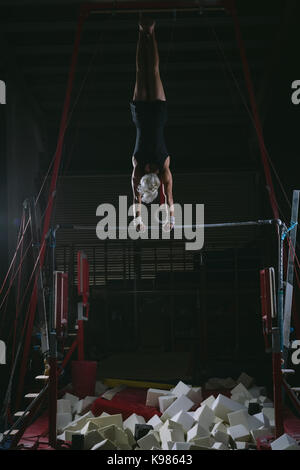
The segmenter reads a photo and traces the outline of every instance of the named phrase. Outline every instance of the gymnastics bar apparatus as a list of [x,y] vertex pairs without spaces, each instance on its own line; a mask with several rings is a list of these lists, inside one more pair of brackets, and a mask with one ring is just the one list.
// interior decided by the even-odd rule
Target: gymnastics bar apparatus
[[[261,225],[275,223],[279,239],[278,282],[279,321],[282,321],[283,275],[283,244],[281,235],[285,227],[278,215],[278,208],[275,196],[268,160],[263,138],[262,128],[259,117],[249,69],[234,0],[195,1],[169,1],[145,2],[138,6],[136,1],[123,2],[113,1],[101,3],[87,3],[82,5],[80,9],[69,73],[58,136],[50,185],[48,205],[45,214],[43,229],[41,238],[42,246],[40,260],[40,269],[43,268],[45,257],[45,240],[49,233],[51,218],[55,196],[58,176],[61,161],[63,144],[68,122],[71,96],[79,52],[80,42],[84,24],[90,14],[96,14],[140,12],[195,11],[201,12],[206,10],[211,11],[221,11],[228,10],[232,16],[236,32],[237,40],[241,55],[245,78],[255,122],[270,201],[274,217],[274,221],[265,221],[225,224],[206,225],[205,228],[214,227],[231,227],[245,225]],[[21,400],[34,320],[38,297],[38,289],[37,280],[35,282],[30,302],[29,319],[26,333],[16,400],[17,407]],[[55,448],[57,444],[56,433],[56,395],[53,391],[55,387],[51,387],[51,382],[56,384],[57,376],[56,343],[55,335],[50,333],[50,388],[50,405],[53,415],[49,427],[49,444]],[[282,417],[278,411],[277,417],[280,422],[276,421],[276,429],[282,430]],[[281,405],[277,400],[274,407],[279,409]]]

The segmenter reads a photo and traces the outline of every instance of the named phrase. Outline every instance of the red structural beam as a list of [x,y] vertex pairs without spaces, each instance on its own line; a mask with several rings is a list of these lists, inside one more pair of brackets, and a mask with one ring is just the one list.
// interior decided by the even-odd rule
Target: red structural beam
[[[51,180],[47,208],[45,214],[41,243],[42,249],[40,259],[40,269],[42,269],[44,263],[46,243],[43,247],[43,243],[49,230],[51,219],[54,199],[55,197],[58,174],[60,166],[64,139],[65,133],[67,126],[71,95],[79,51],[79,48],[83,26],[86,16],[85,12],[81,10],[79,17],[75,41],[71,62],[65,98],[60,125],[56,150],[54,158],[54,163]],[[29,352],[31,343],[32,333],[37,303],[37,275],[36,278],[30,302],[29,320],[28,321],[20,372],[17,394],[16,407],[18,409],[22,399],[24,380],[26,371]]]

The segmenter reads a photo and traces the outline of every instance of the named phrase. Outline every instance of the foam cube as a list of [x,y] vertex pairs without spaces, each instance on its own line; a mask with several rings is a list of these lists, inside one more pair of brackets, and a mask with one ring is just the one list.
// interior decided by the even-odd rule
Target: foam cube
[[62,399],[65,400],[69,401],[71,405],[71,411],[74,412],[76,411],[76,404],[78,403],[79,399],[78,397],[72,394],[68,393],[66,393],[63,397]]
[[172,450],[189,450],[191,446],[191,443],[187,442],[177,442],[173,445]]
[[201,426],[199,423],[196,423],[187,433],[187,442],[189,442],[202,437],[209,437],[210,435],[209,431]]
[[[68,400],[64,399],[60,399],[58,400],[57,401],[57,414],[70,413],[72,412],[71,407],[71,402]],[[71,419],[72,421],[72,418]]]
[[235,441],[241,441],[248,442],[250,439],[250,432],[244,425],[240,424],[239,425],[231,426],[228,429],[228,433],[232,438]]
[[195,404],[200,404],[202,400],[202,391],[201,387],[192,387],[186,394],[186,396],[192,400]]
[[72,415],[70,412],[67,412],[63,413],[58,413],[57,416],[57,429],[58,431],[62,431],[66,426],[72,422]]
[[236,450],[247,450],[249,445],[247,442],[241,442],[237,441],[235,444],[236,446]]
[[188,411],[194,406],[194,402],[184,395],[182,395],[173,402],[165,411],[161,417],[162,421],[164,421],[174,416],[180,411]]
[[297,443],[297,441],[287,434],[283,434],[280,438],[276,439],[271,445],[272,450],[300,450],[300,448]]
[[248,418],[249,416],[247,410],[239,410],[228,414],[228,419],[231,427],[232,426],[233,426],[241,424],[244,425],[249,431],[249,422]]
[[159,430],[159,429],[163,424],[163,423],[158,415],[153,415],[147,422],[147,424],[152,426],[154,430]]
[[89,420],[90,419],[95,417],[93,415],[90,411],[84,415],[77,418],[64,427],[63,430],[69,429],[70,430],[76,431],[81,429]]
[[98,426],[95,423],[88,421],[83,427],[80,431],[80,434],[86,434],[91,431],[94,430],[98,430]]
[[112,424],[98,430],[103,439],[108,439],[116,444],[118,448],[121,448],[125,450],[130,450],[131,448],[129,445],[128,437],[126,433],[123,429],[119,427],[114,424]]
[[78,401],[74,406],[74,410],[75,410],[77,414],[79,414],[83,412],[89,407],[90,407],[93,402],[98,398],[96,397],[88,396],[83,399]]
[[135,425],[138,424],[145,424],[145,420],[143,416],[138,415],[134,413],[133,413],[124,421],[123,426],[124,429],[130,429],[130,430],[134,436],[135,432]]
[[253,415],[253,419],[254,418],[260,422],[261,422],[261,426],[268,427],[270,427],[270,421],[267,415],[263,412]]
[[173,429],[167,428],[169,429],[165,429],[164,432],[160,433],[162,432],[159,433],[160,437],[162,443],[171,442],[180,442],[184,441],[184,433],[183,429]]
[[138,446],[142,449],[149,450],[153,447],[160,447],[160,442],[157,436],[157,433],[152,433],[150,432],[138,440],[137,441]]
[[237,382],[242,384],[248,389],[253,386],[254,382],[254,378],[251,377],[245,373],[240,373],[242,374],[238,377]]
[[201,405],[194,413],[194,419],[204,428],[208,430],[212,428],[214,423],[215,415],[211,408],[210,408],[206,405]]
[[172,394],[176,396],[178,398],[182,396],[182,395],[186,395],[191,391],[192,387],[189,385],[187,385],[181,381],[174,387],[173,391],[172,389]]
[[134,437],[136,441],[137,441],[149,433],[149,431],[153,430],[153,426],[146,424],[136,424],[135,427],[135,432]]
[[165,395],[167,396],[162,396],[158,397],[159,407],[161,413],[162,413],[176,400],[176,396],[170,395]]
[[136,445],[136,440],[135,442],[134,436],[129,428],[125,428],[127,429],[124,429],[125,434],[126,433],[129,445],[132,447]]
[[215,440],[215,441],[223,443],[226,446],[228,446],[229,442],[229,435],[228,435],[226,426],[221,422],[216,424],[215,425],[211,432],[211,434]]
[[107,439],[104,440],[94,445],[90,450],[108,450],[106,451],[113,450],[117,450],[117,446],[112,442]]
[[105,416],[101,417],[91,418],[90,421],[95,423],[98,427],[98,428],[102,428],[114,424],[122,429],[123,423],[122,415],[120,414],[116,414],[114,415]]
[[221,394],[219,394],[214,403],[212,407],[214,414],[224,421],[228,422],[228,414],[242,409],[246,409],[247,408],[243,405],[232,400]]
[[221,442],[216,442],[212,445],[212,449],[219,450],[228,450],[228,447]]
[[201,406],[207,405],[209,408],[213,408],[212,407],[215,401],[215,399],[213,395],[210,395],[209,397],[201,402]]
[[173,394],[168,390],[165,390],[149,388],[147,392],[146,402],[146,406],[156,407],[157,408],[159,407],[159,403],[158,399],[161,395],[162,396]]
[[195,445],[201,447],[212,447],[212,446],[215,442],[215,440],[209,436],[205,436],[207,437],[201,437],[197,438],[197,437],[192,440],[191,442]]
[[97,444],[103,441],[103,437],[101,435],[98,430],[93,430],[84,435],[84,450],[88,450],[90,449]]
[[258,429],[252,430],[250,432],[253,442],[256,443],[258,438],[271,437],[273,434],[271,428],[263,427]]
[[[244,405],[246,405],[246,399],[245,395],[239,394],[230,395],[232,400]],[[248,399],[247,401],[249,401]]]
[[231,395],[242,395],[249,399],[251,399],[253,398],[251,394],[247,389],[242,383],[238,383],[238,385],[231,390]]
[[186,412],[182,411],[181,411],[172,417],[172,421],[181,424],[181,425],[186,433],[195,423],[195,419]]

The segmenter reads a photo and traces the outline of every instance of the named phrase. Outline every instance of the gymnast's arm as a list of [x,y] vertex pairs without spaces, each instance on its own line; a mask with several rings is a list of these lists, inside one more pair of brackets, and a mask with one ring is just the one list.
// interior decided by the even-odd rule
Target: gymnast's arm
[[132,156],[133,170],[131,180],[133,195],[134,215],[135,219],[141,215],[141,195],[138,191],[138,186],[140,182],[141,177],[138,165],[136,159]]
[[169,167],[170,163],[170,157],[168,157],[165,162],[164,165],[162,172],[162,182],[163,182],[166,199],[166,201],[170,209],[170,216],[174,216],[174,210],[173,203],[174,205],[173,196],[173,182],[172,175],[171,171]]

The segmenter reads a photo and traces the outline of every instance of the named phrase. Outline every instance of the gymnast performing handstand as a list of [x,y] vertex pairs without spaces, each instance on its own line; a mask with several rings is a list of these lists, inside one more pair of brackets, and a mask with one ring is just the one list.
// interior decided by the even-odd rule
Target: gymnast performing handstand
[[141,203],[150,204],[157,198],[160,185],[163,184],[165,201],[169,207],[170,218],[164,223],[164,230],[168,231],[173,229],[175,223],[173,207],[172,176],[170,169],[170,158],[165,144],[164,133],[164,128],[167,118],[167,102],[159,71],[159,56],[155,32],[155,20],[141,17],[139,23],[139,34],[136,53],[136,80],[133,98],[130,104],[133,122],[136,126],[136,141],[132,161],[133,166],[132,179],[132,184],[134,203],[134,223],[138,232],[146,229],[141,217]]

